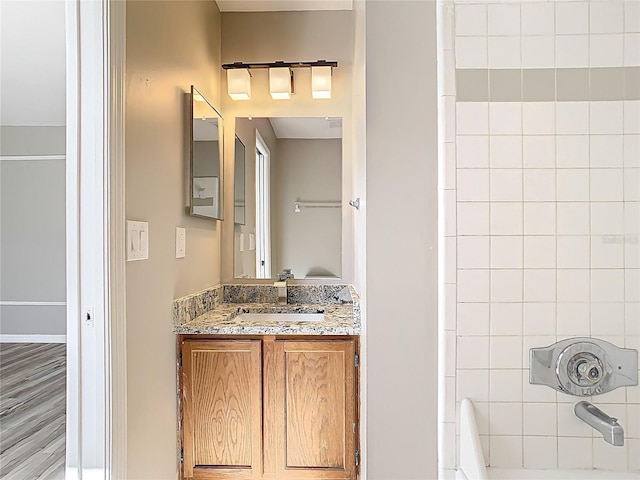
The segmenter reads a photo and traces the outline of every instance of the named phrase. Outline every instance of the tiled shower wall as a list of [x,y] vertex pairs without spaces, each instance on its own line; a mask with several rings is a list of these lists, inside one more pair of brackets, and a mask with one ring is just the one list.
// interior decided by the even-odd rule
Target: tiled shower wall
[[620,346],[640,349],[640,1],[610,1],[444,2],[440,5],[440,106],[444,114],[440,138],[444,213],[445,402],[440,414],[444,443],[440,458],[442,468],[450,469],[456,466],[456,408],[462,398],[473,399],[487,464],[500,467],[551,468],[595,468],[638,471],[640,454],[640,387],[623,388],[588,400],[621,421],[627,438],[625,447],[612,447],[572,414],[575,398],[529,383],[529,348],[576,336],[597,337]]

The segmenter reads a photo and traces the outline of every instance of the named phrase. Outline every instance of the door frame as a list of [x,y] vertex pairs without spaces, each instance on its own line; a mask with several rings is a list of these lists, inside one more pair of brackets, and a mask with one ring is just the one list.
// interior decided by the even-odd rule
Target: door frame
[[65,6],[67,125],[66,141],[67,149],[66,190],[67,376],[66,479],[113,479],[126,478],[126,347],[124,235],[124,71],[125,67],[126,3],[116,0],[67,0]]
[[[255,130],[256,142],[256,227],[256,278],[270,279],[272,275],[272,263],[271,224],[271,192],[270,171],[271,173],[270,151],[258,130]],[[260,263],[264,257],[264,266]],[[260,161],[259,153],[263,157]],[[258,221],[259,217],[263,220]]]

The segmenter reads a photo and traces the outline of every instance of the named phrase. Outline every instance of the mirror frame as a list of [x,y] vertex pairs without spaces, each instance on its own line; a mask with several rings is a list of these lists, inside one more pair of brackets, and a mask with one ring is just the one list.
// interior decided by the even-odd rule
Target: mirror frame
[[[189,147],[190,151],[189,156],[189,215],[196,217],[214,220],[224,220],[224,205],[223,201],[224,195],[224,119],[220,113],[193,84],[191,85],[190,94],[190,107],[189,111],[190,115],[189,122]],[[194,181],[194,112],[195,94],[199,95],[213,111],[218,117],[219,170],[220,174],[218,194],[218,217],[203,215],[194,212],[193,197],[194,199],[194,189],[193,185]]]
[[[235,137],[234,166],[234,224],[239,225],[246,225],[246,147],[236,133]],[[238,182],[237,172],[240,158],[239,153],[239,146],[241,146],[242,152],[242,182],[243,188],[242,203],[242,221],[238,220],[238,210],[240,207],[236,203],[239,199],[236,197]]]

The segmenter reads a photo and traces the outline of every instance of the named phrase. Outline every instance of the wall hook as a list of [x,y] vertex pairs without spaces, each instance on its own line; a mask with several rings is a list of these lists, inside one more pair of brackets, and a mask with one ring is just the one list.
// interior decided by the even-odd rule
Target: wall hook
[[358,211],[360,208],[360,199],[359,197],[354,200],[349,201],[349,205],[357,209]]

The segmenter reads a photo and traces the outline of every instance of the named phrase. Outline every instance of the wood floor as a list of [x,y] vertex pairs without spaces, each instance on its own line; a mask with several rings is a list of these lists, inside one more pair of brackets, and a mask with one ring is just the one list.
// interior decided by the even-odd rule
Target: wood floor
[[65,403],[66,371],[65,344],[54,344],[0,343],[0,479],[5,480],[25,480],[64,479],[65,459]]

